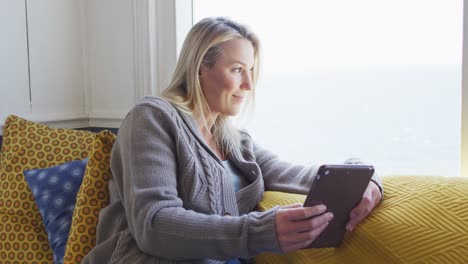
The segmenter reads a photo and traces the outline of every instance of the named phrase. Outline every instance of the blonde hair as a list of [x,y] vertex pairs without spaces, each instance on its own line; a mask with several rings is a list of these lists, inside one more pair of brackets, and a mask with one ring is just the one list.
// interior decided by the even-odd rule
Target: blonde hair
[[[257,82],[259,69],[259,57],[260,45],[257,36],[245,26],[226,18],[220,17],[215,18],[206,18],[194,25],[188,34],[185,40],[173,75],[169,86],[163,91],[162,96],[172,103],[183,112],[191,115],[195,114],[199,115],[207,128],[213,135],[216,144],[224,155],[228,156],[233,150],[240,147],[240,136],[237,130],[233,128],[229,117],[225,115],[219,114],[212,128],[208,128],[205,115],[210,113],[210,109],[202,91],[199,76],[200,69],[201,65],[212,67],[223,50],[223,43],[235,39],[246,39],[250,41],[254,49],[254,65],[252,79],[254,88]],[[246,105],[251,105],[254,100],[255,89],[252,89],[252,93]]]

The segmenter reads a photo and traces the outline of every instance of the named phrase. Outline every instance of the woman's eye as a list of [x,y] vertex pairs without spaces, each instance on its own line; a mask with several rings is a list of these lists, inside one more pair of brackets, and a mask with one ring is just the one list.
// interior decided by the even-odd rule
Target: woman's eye
[[240,67],[239,68],[235,68],[234,71],[234,72],[241,73],[243,69]]

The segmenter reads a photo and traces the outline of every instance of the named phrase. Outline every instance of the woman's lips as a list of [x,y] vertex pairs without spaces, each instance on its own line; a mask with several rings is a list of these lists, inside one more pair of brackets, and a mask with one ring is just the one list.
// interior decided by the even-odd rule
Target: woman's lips
[[233,96],[236,100],[243,101],[243,100],[245,96],[243,95],[233,95]]

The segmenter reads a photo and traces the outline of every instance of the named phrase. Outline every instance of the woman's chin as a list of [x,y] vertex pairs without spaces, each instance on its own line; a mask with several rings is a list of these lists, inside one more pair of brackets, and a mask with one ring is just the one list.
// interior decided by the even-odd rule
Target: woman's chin
[[240,113],[240,109],[230,109],[230,110],[225,112],[224,115],[233,117],[238,115]]

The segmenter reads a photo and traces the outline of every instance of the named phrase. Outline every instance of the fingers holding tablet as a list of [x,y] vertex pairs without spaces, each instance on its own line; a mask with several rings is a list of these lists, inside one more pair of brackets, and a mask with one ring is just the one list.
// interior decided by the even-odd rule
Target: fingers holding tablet
[[276,213],[276,230],[278,241],[283,252],[291,252],[303,248],[308,245],[327,227],[329,222],[333,219],[333,214],[329,212],[325,213],[327,208],[323,205],[317,205],[310,207],[296,207],[288,206],[279,208]]
[[370,181],[359,204],[352,210],[349,216],[349,220],[346,225],[346,229],[351,232],[355,227],[359,223],[370,214],[375,207],[380,201],[382,196],[379,188],[375,182]]
[[[374,205],[373,201],[374,197],[372,187],[369,187],[369,191],[366,194],[366,186],[367,188],[374,172],[373,166],[361,164],[339,164],[337,165],[329,164],[327,165],[322,165],[319,169],[303,206],[314,206],[318,204],[323,204],[327,206],[329,211],[333,212],[334,217],[327,228],[307,247],[317,248],[328,247],[337,247],[343,239],[346,229],[346,224],[349,224],[349,228],[351,229],[368,214]],[[354,215],[351,222],[349,220],[350,213]]]

